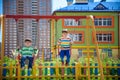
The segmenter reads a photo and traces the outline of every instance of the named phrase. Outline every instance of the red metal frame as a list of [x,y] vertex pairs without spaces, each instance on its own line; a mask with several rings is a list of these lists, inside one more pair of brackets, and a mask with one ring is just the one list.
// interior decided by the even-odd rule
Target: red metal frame
[[5,18],[12,18],[16,20],[20,19],[21,18],[28,18],[29,20],[29,18],[38,20],[41,19],[54,19],[56,20],[61,19],[66,19],[67,18],[72,19],[70,18],[78,20],[81,18],[87,18],[87,16],[61,16],[47,15],[48,16],[42,15],[5,15]]

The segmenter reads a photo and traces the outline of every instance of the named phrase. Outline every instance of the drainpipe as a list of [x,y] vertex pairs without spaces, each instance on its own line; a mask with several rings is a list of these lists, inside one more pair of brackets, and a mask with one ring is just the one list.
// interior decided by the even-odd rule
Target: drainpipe
[[118,57],[120,60],[120,13],[118,13]]

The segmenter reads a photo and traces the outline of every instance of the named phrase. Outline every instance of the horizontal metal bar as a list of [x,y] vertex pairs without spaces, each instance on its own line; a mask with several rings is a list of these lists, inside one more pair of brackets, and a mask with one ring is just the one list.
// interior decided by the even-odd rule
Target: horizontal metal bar
[[69,18],[70,20],[70,18],[78,20],[79,19],[83,18],[87,18],[87,16],[61,16],[47,15],[5,15],[5,18],[10,18],[17,19],[26,18],[31,19],[29,18],[34,19],[39,19],[37,20],[42,19],[64,19]]
[[[36,76],[21,76],[20,78],[39,78],[52,77],[57,77],[55,78],[60,77],[75,77],[75,75],[57,75],[59,76],[53,75],[49,75],[43,76],[45,75],[39,76],[40,75]],[[120,76],[117,76],[113,75],[115,76],[109,75],[104,75],[105,77],[110,78],[120,78]],[[17,77],[15,76],[11,77],[7,76],[5,77],[1,77],[5,79],[10,78],[19,78]],[[87,75],[77,75],[80,77],[89,77]],[[98,75],[99,76],[95,75],[91,75],[90,77],[101,77]]]
[[[33,66],[36,68],[56,68],[56,66]],[[60,66],[57,68],[75,68],[76,66]],[[120,66],[103,66],[103,68],[120,68]],[[6,67],[2,66],[3,69],[11,69],[18,68],[15,66],[12,67],[8,66]],[[88,66],[78,66],[80,68],[88,68]],[[90,68],[99,68],[99,66],[90,66]],[[27,68],[27,67],[26,66],[26,68]]]

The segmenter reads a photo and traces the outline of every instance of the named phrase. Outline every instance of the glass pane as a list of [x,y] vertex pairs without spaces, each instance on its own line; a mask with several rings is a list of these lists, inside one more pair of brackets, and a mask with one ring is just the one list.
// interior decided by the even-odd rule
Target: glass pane
[[99,35],[99,41],[102,41],[102,35]]
[[82,34],[79,34],[79,41],[82,41]]
[[103,40],[106,41],[107,41],[107,34],[103,34]]
[[109,20],[107,23],[108,26],[111,26],[112,24],[111,20],[110,22]]
[[81,21],[78,21],[78,26],[82,25],[81,24]]
[[98,22],[99,21],[95,20],[95,26],[98,26]]
[[106,26],[106,21],[103,21],[103,25]]
[[112,49],[108,49],[108,57],[112,57]]
[[99,21],[99,26],[103,25],[102,24],[102,21]]
[[79,57],[82,57],[82,49],[78,49]]

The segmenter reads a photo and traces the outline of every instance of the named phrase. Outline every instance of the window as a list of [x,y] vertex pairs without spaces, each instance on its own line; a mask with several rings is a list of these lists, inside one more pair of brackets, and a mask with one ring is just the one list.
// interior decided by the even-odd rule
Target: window
[[18,1],[18,3],[25,3],[22,1]]
[[78,42],[82,41],[82,39],[83,35],[81,33],[78,33],[74,34],[70,34],[69,36],[71,37],[72,41]]
[[95,18],[95,22],[94,20],[95,26],[112,26],[112,18]]
[[112,49],[108,48],[103,48],[102,51],[103,53],[107,53],[108,55],[108,57],[112,57]]
[[36,6],[32,6],[32,9],[37,10],[38,7]]
[[72,40],[74,45],[75,44],[80,44],[84,43],[84,31],[69,31],[69,35],[68,35]]
[[78,49],[79,58],[80,57],[82,57],[82,49]]
[[23,6],[20,6],[17,8],[22,9],[23,9]]
[[96,34],[97,40],[99,42],[112,42],[112,34],[110,33],[106,34],[104,33],[102,34],[101,32],[100,34]]
[[94,57],[97,57],[97,52],[95,48],[94,51]]
[[18,14],[24,14],[24,12],[18,12]]
[[108,9],[108,8],[104,6],[104,5],[100,3],[101,4],[99,4],[93,9],[96,10],[104,10]]
[[75,19],[64,19],[64,26],[78,26],[82,25],[82,21],[80,20],[76,21]]
[[112,57],[112,49],[108,49],[108,57]]
[[23,2],[22,4],[18,4],[18,6],[23,6]]

